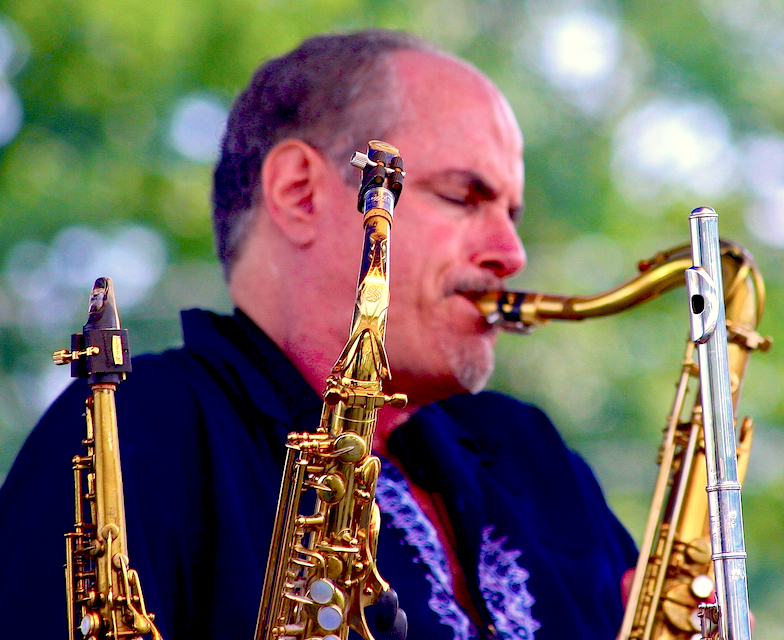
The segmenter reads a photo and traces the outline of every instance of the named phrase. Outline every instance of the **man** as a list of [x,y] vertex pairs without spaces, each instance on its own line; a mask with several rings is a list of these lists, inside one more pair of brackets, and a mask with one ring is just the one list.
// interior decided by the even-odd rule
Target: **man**
[[[252,637],[275,507],[286,431],[312,429],[317,423],[324,381],[348,336],[362,242],[362,224],[356,209],[356,173],[346,159],[370,139],[385,139],[400,149],[406,164],[406,185],[396,212],[391,244],[391,296],[386,344],[393,377],[384,391],[408,394],[407,409],[380,411],[375,449],[385,460],[376,496],[384,517],[378,556],[380,571],[397,591],[409,618],[409,638],[614,638],[621,620],[620,575],[635,562],[633,543],[607,507],[588,466],[566,449],[545,417],[533,408],[496,394],[462,395],[480,391],[492,370],[495,335],[472,301],[524,267],[525,255],[514,226],[522,207],[522,137],[508,103],[490,81],[472,67],[405,35],[375,31],[310,39],[292,53],[263,65],[233,108],[215,180],[215,223],[218,251],[237,312],[230,319],[194,310],[183,314],[185,348],[134,360],[134,371],[117,392],[131,559],[165,639]],[[1,563],[0,605],[23,620],[28,635],[53,638],[60,632],[61,538],[72,526],[69,460],[84,431],[79,416],[87,389],[78,383],[58,400],[28,441],[0,496],[0,543],[7,552]],[[45,608],[48,624],[33,615]]]

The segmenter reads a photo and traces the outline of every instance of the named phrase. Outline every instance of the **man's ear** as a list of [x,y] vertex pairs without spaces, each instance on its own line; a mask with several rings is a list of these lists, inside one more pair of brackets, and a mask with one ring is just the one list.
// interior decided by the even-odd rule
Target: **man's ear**
[[315,237],[317,212],[314,206],[314,190],[321,181],[327,168],[326,161],[321,154],[305,142],[298,139],[285,139],[274,146],[268,153],[263,163],[261,179],[262,199],[265,209],[265,213],[271,220],[290,241],[300,246],[310,245]]

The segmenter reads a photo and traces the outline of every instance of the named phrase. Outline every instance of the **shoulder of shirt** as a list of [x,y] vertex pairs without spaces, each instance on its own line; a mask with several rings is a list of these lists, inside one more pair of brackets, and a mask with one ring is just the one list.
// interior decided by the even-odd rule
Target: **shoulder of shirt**
[[[228,397],[251,396],[251,401],[273,417],[285,417],[285,409],[277,406],[276,393],[265,372],[259,370],[238,345],[228,337],[232,331],[233,319],[200,309],[191,309],[183,312],[184,345],[161,352],[132,355],[132,370],[125,381],[118,386],[116,394],[118,406],[127,411],[134,406],[133,413],[146,413],[142,406],[153,406],[158,412],[183,414],[189,411],[198,411],[198,405],[215,400],[216,394]],[[76,381],[54,405],[72,404],[76,397],[82,401],[90,393],[83,381]]]
[[465,429],[471,433],[484,434],[490,425],[497,434],[509,431],[519,432],[521,426],[539,431],[557,433],[550,420],[541,409],[531,404],[523,402],[505,394],[493,391],[487,391],[476,394],[462,394],[453,396],[435,404]]
[[555,453],[560,452],[571,460],[571,464],[584,464],[581,458],[567,447],[556,428],[544,412],[538,407],[498,392],[489,391],[473,395],[467,394],[456,395],[427,408],[435,414],[431,419],[438,420],[439,412],[447,413],[448,418],[442,414],[441,419],[449,419],[460,428],[458,437],[466,447],[472,448],[466,437],[474,442],[474,447],[479,451],[494,452],[503,455],[502,451],[511,451],[524,449]]

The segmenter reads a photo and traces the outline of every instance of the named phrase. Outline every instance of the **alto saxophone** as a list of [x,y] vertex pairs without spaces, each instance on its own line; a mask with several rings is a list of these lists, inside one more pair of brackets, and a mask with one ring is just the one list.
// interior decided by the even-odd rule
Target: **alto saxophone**
[[[407,626],[405,615],[397,605],[397,596],[377,570],[375,555],[381,518],[375,500],[375,489],[381,461],[371,453],[378,409],[387,404],[400,408],[407,402],[404,394],[384,395],[381,382],[390,377],[384,342],[389,297],[388,276],[389,237],[393,214],[405,174],[398,150],[382,141],[370,141],[367,154],[357,152],[350,162],[363,170],[358,209],[364,214],[364,244],[350,337],[326,381],[321,421],[315,433],[292,433],[288,435],[287,452],[256,629],[255,640],[346,640],[351,628],[367,640],[374,640],[365,615],[365,607],[377,603],[379,612],[377,625],[393,639],[404,640]],[[307,489],[315,489],[316,499],[313,513],[300,514],[300,498]]]
[[[675,397],[659,452],[659,471],[630,596],[619,638],[623,640],[690,640],[701,631],[700,604],[708,599],[715,587],[712,567],[704,437],[702,431],[703,408],[697,392],[689,412],[690,383],[698,378],[699,368],[693,357],[695,344],[688,341]],[[525,333],[552,320],[580,320],[619,313],[685,284],[684,272],[692,266],[691,248],[687,245],[662,252],[638,264],[639,275],[614,289],[589,297],[573,297],[530,292],[491,292],[478,299],[477,304],[489,322],[509,331]],[[755,332],[764,308],[765,294],[764,282],[751,255],[736,243],[721,241],[720,250],[723,275],[733,415],[736,410],[750,352],[769,350],[771,340]],[[739,481],[743,479],[747,467],[753,429],[751,419],[747,417],[740,424],[738,455]]]
[[121,329],[111,278],[100,278],[95,281],[91,294],[88,319],[82,333],[72,334],[71,350],[60,350],[52,355],[56,365],[70,364],[72,377],[86,377],[93,393],[86,401],[86,455],[73,457],[75,496],[75,531],[66,534],[66,581],[69,639],[76,640],[77,628],[85,640],[134,640],[148,634],[155,640],[162,639],[153,621],[154,615],[146,610],[138,573],[129,567],[122,481],[114,393],[119,383],[131,369],[127,330]]

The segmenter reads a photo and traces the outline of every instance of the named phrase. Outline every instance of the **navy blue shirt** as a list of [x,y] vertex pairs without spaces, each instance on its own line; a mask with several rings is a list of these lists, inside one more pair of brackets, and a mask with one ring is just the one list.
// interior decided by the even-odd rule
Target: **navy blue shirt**
[[[408,615],[410,640],[467,638],[614,639],[621,622],[620,578],[637,559],[633,542],[607,506],[589,466],[567,448],[541,411],[499,394],[460,395],[422,409],[390,436],[389,449],[415,483],[442,497],[455,533],[457,552],[482,623],[475,626],[455,602],[444,554],[433,528],[410,495],[405,477],[385,460],[376,494],[383,516],[378,556],[379,572],[395,588]],[[147,603],[165,639],[252,639],[278,495],[286,433],[314,429],[323,403],[280,351],[240,312],[229,318],[194,309],[183,313],[184,348],[133,359],[133,373],[117,388],[117,403],[131,566],[139,572]],[[63,572],[65,532],[73,530],[72,456],[83,453],[85,382],[77,381],[54,403],[26,442],[0,493],[0,619],[13,622],[17,636],[52,639],[66,636]]]

